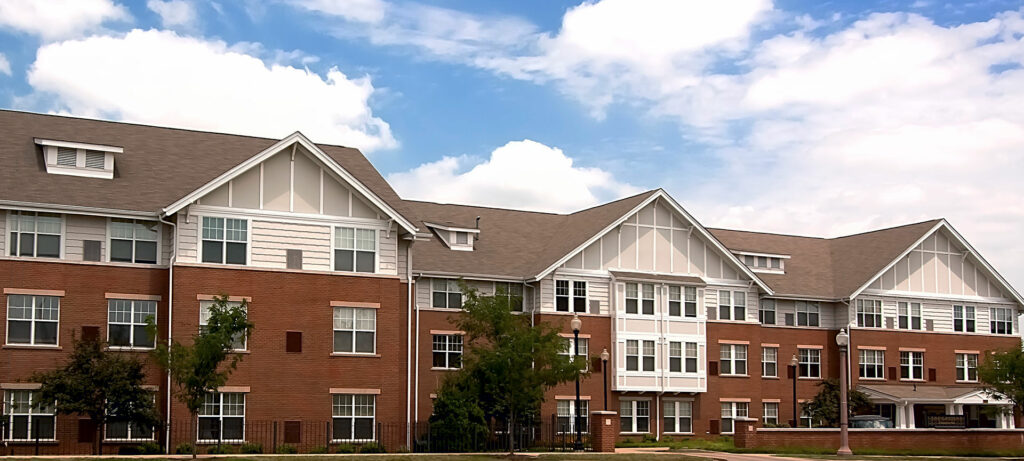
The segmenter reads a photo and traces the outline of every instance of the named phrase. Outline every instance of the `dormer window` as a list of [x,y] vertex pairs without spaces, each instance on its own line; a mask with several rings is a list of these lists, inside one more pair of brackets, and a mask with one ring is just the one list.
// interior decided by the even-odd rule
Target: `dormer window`
[[790,258],[786,255],[779,255],[758,253],[736,252],[737,256],[751,269],[756,272],[777,273],[784,273],[785,260]]
[[459,251],[473,251],[475,241],[479,240],[480,230],[477,228],[465,227],[428,223],[424,223],[434,230],[439,238],[449,249]]
[[36,138],[35,143],[42,146],[47,173],[107,179],[113,179],[114,163],[114,154],[123,153],[123,148],[114,146],[108,146],[85,143],[40,139]]
[[468,232],[458,231],[460,232],[455,232],[455,245],[469,245],[469,237]]

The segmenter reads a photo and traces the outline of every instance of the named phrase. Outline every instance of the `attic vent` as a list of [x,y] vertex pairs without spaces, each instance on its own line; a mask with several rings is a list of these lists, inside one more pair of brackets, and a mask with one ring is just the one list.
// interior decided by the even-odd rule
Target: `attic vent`
[[77,149],[63,147],[59,147],[57,151],[57,158],[56,162],[58,166],[72,167],[76,167],[77,153]]
[[47,173],[54,174],[107,179],[113,179],[115,154],[121,154],[125,151],[122,147],[76,142],[34,138],[34,142],[42,148]]
[[86,168],[101,169],[105,169],[105,153],[97,151],[93,151],[89,150],[91,151],[86,151],[85,160],[85,164]]

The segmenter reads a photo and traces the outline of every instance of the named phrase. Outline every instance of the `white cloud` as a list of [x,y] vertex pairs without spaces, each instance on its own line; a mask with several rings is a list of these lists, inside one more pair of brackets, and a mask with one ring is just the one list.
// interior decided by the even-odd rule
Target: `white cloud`
[[438,161],[422,165],[409,171],[389,175],[388,180],[403,197],[437,202],[469,204],[555,212],[570,212],[639,192],[638,188],[615,180],[611,173],[598,168],[575,166],[574,159],[564,154],[562,150],[530,140],[510,142],[492,152],[489,159],[477,163],[468,157],[446,157]]
[[389,5],[383,0],[288,0],[295,6],[308,10],[343,17],[349,20],[362,22],[375,23],[384,19]]
[[11,77],[12,73],[10,64],[6,57],[3,53],[0,53],[0,74],[5,74]]
[[160,17],[163,28],[183,27],[188,28],[194,27],[197,17],[195,7],[189,2],[182,0],[148,0],[145,6]]
[[179,36],[172,31],[134,30],[120,37],[99,36],[50,44],[40,48],[27,80],[37,94],[51,95],[57,101],[52,109],[85,116],[111,118],[130,121],[282,138],[294,130],[301,130],[315,141],[353,146],[369,151],[397,146],[388,124],[373,114],[367,102],[375,90],[369,77],[350,78],[336,68],[321,76],[307,70],[276,64],[268,65],[258,58],[238,51],[223,42]]
[[46,40],[51,40],[70,37],[99,28],[103,24],[109,21],[129,21],[131,17],[126,8],[109,0],[1,0],[0,5],[0,27],[11,28],[26,33],[39,36]]

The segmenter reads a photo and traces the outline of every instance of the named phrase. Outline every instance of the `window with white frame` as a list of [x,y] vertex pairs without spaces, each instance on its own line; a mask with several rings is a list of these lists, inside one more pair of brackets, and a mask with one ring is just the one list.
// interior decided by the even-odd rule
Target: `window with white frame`
[[898,316],[898,329],[907,329],[918,330],[922,329],[921,304],[919,303],[898,302],[898,308],[897,312]]
[[10,239],[8,243],[10,256],[41,257],[59,258],[61,254],[62,226],[62,216],[58,214],[17,211],[11,211],[8,220],[8,227],[10,231]]
[[740,344],[720,344],[720,374],[725,375],[747,375],[747,358],[748,346]]
[[685,434],[692,433],[692,401],[681,401],[665,400],[663,406],[663,411],[664,433],[674,433]]
[[795,301],[796,315],[796,322],[797,326],[811,326],[816,327],[820,326],[820,304],[816,302]]
[[859,377],[863,379],[884,379],[884,350],[866,349],[860,349],[858,352],[859,358],[858,362],[859,370]]
[[653,284],[641,284],[641,314],[646,315],[654,315],[655,311],[655,288]]
[[802,348],[798,349],[799,373],[799,377],[814,378],[821,378],[821,349],[808,349]]
[[697,317],[697,287],[684,287],[684,316],[687,317],[693,318]]
[[741,291],[737,291],[719,290],[719,320],[733,320],[742,321],[746,319],[746,293]]
[[749,402],[721,402],[721,432],[724,434],[730,434],[734,433],[735,426],[734,423],[736,419],[747,418],[749,414]]
[[147,331],[147,320],[156,323],[157,305],[155,301],[140,300],[108,299],[108,312],[107,343],[113,347],[150,348],[155,347],[155,338],[150,336]]
[[432,344],[432,365],[434,368],[449,369],[459,369],[462,365],[463,341],[463,336],[458,334],[434,334]]
[[[205,331],[212,313],[210,309],[215,303],[215,301],[209,300],[200,301],[200,318],[199,320],[200,332]],[[237,351],[245,351],[247,347],[247,338],[244,332],[235,336],[232,346],[232,350]],[[225,305],[226,309],[240,308],[242,307],[241,302],[237,301],[228,301]]]
[[202,262],[207,263],[242,265],[247,265],[248,241],[248,221],[244,219],[209,217],[202,217]]
[[776,325],[776,302],[772,299],[762,299],[760,303],[759,312],[759,321],[761,324],[772,325]]
[[587,283],[583,281],[555,280],[555,292],[556,310],[563,312],[586,312],[587,298]]
[[767,427],[778,426],[779,422],[779,402],[763,402],[762,417],[762,424]]
[[159,223],[152,221],[143,221],[127,219],[112,218],[109,225],[110,241],[110,247],[109,259],[113,262],[123,262],[147,264],[156,264],[158,260],[158,252],[157,247]]
[[53,404],[46,404],[36,405],[37,392],[30,390],[5,390],[4,395],[4,441],[10,441],[55,440],[55,410]]
[[641,358],[643,371],[655,371],[656,355],[656,350],[655,341],[651,340],[644,340],[642,343]]
[[698,370],[698,344],[694,342],[686,342],[684,345],[684,371],[687,373],[696,373]]
[[[111,421],[107,422],[104,428],[104,439],[110,441],[153,441],[155,432],[153,426],[126,421]],[[156,398],[155,393],[152,397],[154,404]]]
[[655,286],[652,284],[626,283],[626,292],[625,297],[626,309],[626,313],[631,314],[636,314],[653,315],[655,303]]
[[[575,400],[556,400],[557,424],[557,433],[567,433],[571,434],[576,432],[576,404]],[[583,433],[588,433],[589,425],[589,400],[580,400],[580,431]]]
[[495,282],[495,296],[507,298],[510,310],[518,312],[523,312],[523,285],[519,283],[509,282]]
[[691,342],[677,342],[673,341],[669,343],[669,360],[670,372],[684,373],[697,373],[697,343]]
[[8,295],[7,326],[7,344],[18,345],[57,345],[58,341],[60,297],[54,296],[16,295]]
[[369,394],[334,394],[333,398],[332,413],[333,441],[370,441],[375,440],[375,395]]
[[900,370],[900,378],[903,380],[924,380],[923,369],[923,352],[913,351],[901,351],[900,354],[901,361]]
[[956,371],[957,381],[974,382],[978,381],[978,354],[970,353],[956,353]]
[[669,293],[668,300],[668,315],[677,317],[682,316],[683,300],[682,287],[678,286],[668,286]]
[[953,328],[955,332],[963,332],[972,333],[976,331],[976,311],[975,306],[963,305],[953,305]]
[[[581,360],[584,364],[584,370],[588,370],[589,339],[580,337],[579,340],[579,348],[578,355],[576,355],[576,360]],[[563,337],[564,344],[563,348],[559,353],[568,357],[571,359],[576,349],[573,337]]]
[[620,432],[625,433],[646,433],[650,432],[650,400],[634,400],[620,399]]
[[778,347],[762,347],[762,377],[778,377]]
[[199,408],[198,421],[198,439],[205,442],[220,441],[240,442],[245,440],[245,393],[222,393],[209,393],[205,396],[203,405]]
[[376,309],[368,308],[334,307],[334,345],[333,352],[340,353],[373,354],[375,350],[376,326]]
[[378,235],[377,230],[346,227],[336,227],[334,242],[334,271],[372,273],[376,272],[377,242]]
[[882,328],[882,308],[880,300],[862,299],[858,299],[856,303],[856,314],[857,324],[859,327],[874,328]]
[[462,293],[457,280],[436,278],[431,280],[431,306],[435,308],[441,308],[462,309]]
[[800,419],[799,426],[801,427],[812,428],[816,426],[820,426],[820,423],[813,418],[806,408],[801,407],[800,412]]
[[990,310],[990,332],[994,334],[1013,334],[1013,310],[1009,308],[992,307]]
[[626,371],[639,371],[639,340],[626,340]]

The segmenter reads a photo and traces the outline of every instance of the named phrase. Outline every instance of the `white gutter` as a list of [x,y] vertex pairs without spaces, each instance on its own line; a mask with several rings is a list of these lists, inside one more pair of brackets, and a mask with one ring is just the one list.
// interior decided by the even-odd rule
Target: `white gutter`
[[[413,353],[412,336],[413,320],[413,307],[412,253],[411,248],[413,244],[415,237],[409,239],[406,251],[407,255],[407,269],[406,273],[407,277],[407,305],[408,309],[407,322],[407,405],[411,405],[412,401],[413,383],[412,367]],[[411,426],[412,412],[412,408],[407,408],[406,421],[407,424],[406,429],[406,445],[411,451],[412,447],[412,430]]]
[[[164,216],[160,216],[160,221],[172,227],[173,231],[172,250],[170,260],[168,263],[168,296],[167,307],[168,311],[167,330],[167,336],[168,346],[169,348],[172,340],[173,310],[173,268],[176,261],[178,242],[178,237],[176,224],[170,221],[166,221]],[[167,373],[167,390],[165,440],[165,453],[170,455],[170,436],[171,414],[172,402],[171,379],[170,373]]]
[[413,398],[414,412],[414,420],[418,422],[419,420],[419,408],[418,404],[419,400],[419,346],[420,324],[420,310],[417,303],[415,306],[415,329],[414,340],[415,344],[414,365],[414,394]]

